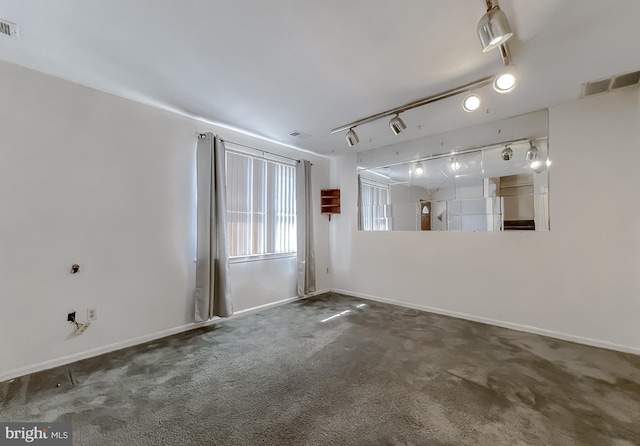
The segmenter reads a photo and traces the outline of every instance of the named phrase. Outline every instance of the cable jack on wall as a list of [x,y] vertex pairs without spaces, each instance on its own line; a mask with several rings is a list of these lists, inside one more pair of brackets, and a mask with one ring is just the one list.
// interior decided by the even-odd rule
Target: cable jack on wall
[[67,321],[70,322],[76,326],[76,328],[74,332],[75,335],[82,335],[91,324],[91,322],[79,323],[76,319],[76,313],[77,312],[73,311],[69,313],[68,312]]

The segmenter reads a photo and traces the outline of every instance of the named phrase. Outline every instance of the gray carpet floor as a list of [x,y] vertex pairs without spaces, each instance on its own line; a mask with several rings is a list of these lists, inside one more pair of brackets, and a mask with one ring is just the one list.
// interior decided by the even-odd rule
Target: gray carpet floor
[[573,445],[640,445],[640,356],[630,355],[331,293],[228,319],[211,326],[27,376],[0,384],[0,421],[72,421],[75,445]]

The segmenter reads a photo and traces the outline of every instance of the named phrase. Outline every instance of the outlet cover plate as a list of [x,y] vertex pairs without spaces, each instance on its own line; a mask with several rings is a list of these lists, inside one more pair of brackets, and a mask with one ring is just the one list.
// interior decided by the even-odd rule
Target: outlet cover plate
[[89,321],[93,321],[97,320],[97,309],[95,308],[88,308],[87,311],[87,320]]

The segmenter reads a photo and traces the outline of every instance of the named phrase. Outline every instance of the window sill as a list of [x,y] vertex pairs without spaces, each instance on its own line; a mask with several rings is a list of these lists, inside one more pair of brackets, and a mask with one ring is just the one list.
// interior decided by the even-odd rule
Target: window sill
[[271,254],[261,255],[254,255],[246,256],[232,257],[228,260],[230,264],[251,262],[290,258],[295,258],[297,255],[296,251],[292,253]]

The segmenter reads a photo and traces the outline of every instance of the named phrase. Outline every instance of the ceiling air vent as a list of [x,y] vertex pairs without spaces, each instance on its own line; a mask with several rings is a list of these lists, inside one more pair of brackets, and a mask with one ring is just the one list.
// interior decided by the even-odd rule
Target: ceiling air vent
[[289,135],[290,136],[298,138],[303,139],[309,138],[311,135],[305,133],[297,130],[294,130],[290,132]]
[[3,19],[0,19],[0,35],[16,38],[18,37],[17,27],[14,23],[7,21]]
[[616,89],[638,84],[640,80],[640,71],[634,72],[616,76],[613,78],[611,90]]
[[612,77],[583,84],[583,89],[582,96],[588,96],[606,92],[630,86],[637,85],[640,81],[640,71],[633,72],[619,75]]

